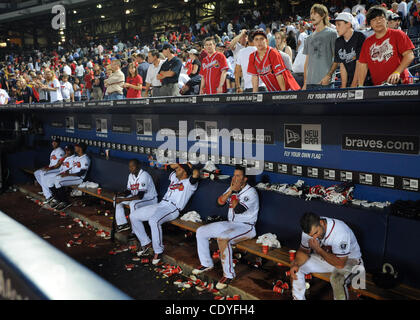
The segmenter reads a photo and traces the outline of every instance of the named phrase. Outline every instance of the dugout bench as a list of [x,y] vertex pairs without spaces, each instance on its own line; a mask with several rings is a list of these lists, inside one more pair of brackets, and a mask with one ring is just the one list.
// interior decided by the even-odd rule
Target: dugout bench
[[[358,294],[378,300],[396,300],[407,299],[420,300],[420,290],[401,283],[395,288],[386,290],[375,285],[372,280],[372,274],[366,272],[366,289],[357,289],[349,288]],[[288,267],[290,266],[289,252],[290,248],[283,246],[280,248],[271,248],[267,254],[264,254],[261,249],[261,245],[256,243],[256,238],[238,242],[235,247],[240,250],[274,262],[281,265]],[[70,188],[78,190],[86,194],[100,199],[109,202],[113,203],[114,192],[110,190],[102,188],[101,194],[98,194],[97,189],[91,188],[81,188],[77,186],[71,186]],[[199,227],[204,223],[196,223],[188,221],[184,221],[179,218],[170,222],[170,224],[187,231],[196,232]],[[313,276],[322,280],[330,282],[330,273],[312,273]],[[160,188],[156,191],[160,194],[166,191],[167,185],[162,181],[159,182]],[[27,173],[33,175],[35,169],[26,168],[21,169]],[[187,207],[190,210],[195,210],[194,201],[190,201]],[[159,178],[162,180],[166,176],[161,174]],[[210,190],[201,191],[208,193]],[[155,170],[161,173],[162,170]],[[125,208],[130,208],[126,204]],[[260,208],[260,216],[262,210]]]

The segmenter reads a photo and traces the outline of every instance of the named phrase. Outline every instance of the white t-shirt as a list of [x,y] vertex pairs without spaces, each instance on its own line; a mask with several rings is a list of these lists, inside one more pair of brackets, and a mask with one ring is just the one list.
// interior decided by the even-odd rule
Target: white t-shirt
[[78,65],[75,70],[76,76],[78,77],[82,77],[84,74],[84,70],[83,65]]
[[[240,192],[236,194],[232,194],[227,201],[229,205],[228,218],[229,221],[246,223],[254,225],[257,221],[258,214],[259,208],[259,200],[258,195],[255,189],[247,184]],[[243,206],[246,210],[244,213],[236,214],[231,206],[231,202],[233,197],[235,197],[239,200],[239,204]],[[226,194],[230,188],[225,192]]]
[[245,47],[238,42],[237,43],[235,46],[235,48],[236,49],[232,50],[234,59],[235,61],[237,60],[237,56],[240,50],[241,50]]
[[398,6],[398,12],[402,12],[404,18],[405,17],[407,16],[407,3],[403,1],[401,1]]
[[71,68],[67,65],[63,67],[63,74],[68,74],[66,75],[71,76]]
[[172,203],[181,211],[183,210],[191,197],[196,190],[198,186],[198,182],[193,185],[190,182],[189,178],[181,180],[179,180],[176,176],[175,170],[170,174],[169,179],[171,182],[165,195],[164,196],[162,201],[166,200],[167,201]]
[[298,52],[303,52],[304,45],[305,41],[308,36],[309,35],[305,32],[301,32],[303,33],[300,33],[298,38],[298,42],[300,41],[301,43],[298,49]]
[[51,88],[57,88],[57,90],[55,91],[47,91],[50,96],[50,102],[62,101],[63,99],[61,92],[61,85],[58,79],[55,78],[54,80],[47,83],[47,86]]
[[65,155],[65,154],[64,150],[60,147],[59,147],[55,149],[50,153],[50,160],[49,167],[52,167],[56,165],[60,159],[64,157]]
[[64,100],[67,100],[71,98],[71,94],[73,93],[74,94],[73,86],[67,81],[67,82],[61,84],[61,93]]
[[[257,50],[255,46],[249,46],[240,50],[237,56],[236,64],[240,65],[242,70],[242,73],[244,81],[244,89],[252,89],[252,75],[248,74],[247,70],[248,70],[249,57],[251,53],[255,52]],[[259,87],[265,86],[266,85],[262,82],[260,76],[259,78]]]
[[146,83],[148,83],[152,86],[161,86],[162,84],[156,77],[156,76],[160,70],[161,66],[164,62],[166,60],[160,60],[159,64],[156,68],[153,63],[149,65],[146,77]]
[[[346,257],[346,256],[350,259],[357,259],[361,258],[361,252],[356,238],[352,230],[342,221],[337,219],[333,219],[325,217],[321,217],[321,219],[325,219],[327,222],[327,226],[325,235],[324,239],[320,240],[320,246],[326,251],[335,255],[339,257]],[[311,249],[308,242],[311,238],[307,233],[302,232],[301,246],[306,249]]]
[[4,105],[8,103],[9,99],[9,95],[8,95],[7,91],[3,90],[5,89],[0,89],[0,105]]
[[156,189],[152,178],[149,173],[141,169],[137,176],[130,173],[128,179],[127,185],[127,189],[130,191],[132,196],[136,196],[140,192],[145,192],[143,199],[146,200],[150,200],[157,197]]

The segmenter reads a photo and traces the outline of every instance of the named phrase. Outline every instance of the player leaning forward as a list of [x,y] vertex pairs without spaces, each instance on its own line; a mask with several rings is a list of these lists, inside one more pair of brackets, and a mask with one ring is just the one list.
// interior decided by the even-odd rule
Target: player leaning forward
[[[158,264],[164,251],[162,229],[162,224],[176,219],[184,208],[195,191],[197,190],[200,172],[196,169],[192,170],[190,164],[171,164],[170,167],[173,170],[169,176],[170,184],[166,193],[160,202],[152,205],[139,208],[130,214],[130,219],[133,231],[139,240],[142,247],[137,253],[138,256],[147,255],[152,246],[155,254],[151,264]],[[152,239],[151,241],[144,229],[143,221],[148,221],[150,226]]]
[[291,266],[290,272],[293,280],[293,288],[292,290],[293,298],[297,300],[304,300],[306,287],[305,280],[305,275],[312,273],[331,273],[330,281],[332,286],[335,300],[348,300],[348,292],[347,287],[351,282],[354,276],[364,270],[360,249],[355,236],[351,229],[342,221],[325,217],[320,217],[313,213],[305,213],[300,220],[302,231],[301,245]]
[[224,276],[219,281],[215,287],[220,290],[227,287],[230,282],[234,279],[235,275],[232,258],[232,245],[244,240],[254,238],[256,234],[255,226],[257,219],[259,208],[259,201],[256,189],[247,184],[247,178],[245,174],[245,168],[239,166],[235,169],[231,184],[228,190],[217,199],[218,206],[223,206],[229,203],[228,221],[215,222],[198,228],[196,234],[199,259],[201,264],[198,268],[193,270],[193,274],[200,274],[213,268],[213,262],[209,248],[209,239],[213,238],[217,238],[218,243],[221,255]]
[[126,204],[130,206],[130,213],[139,208],[157,203],[157,192],[152,178],[149,173],[140,168],[140,162],[136,159],[131,159],[129,162],[129,169],[130,173],[128,179],[127,186],[127,190],[116,194],[115,203],[115,215],[117,226],[116,232],[121,232],[130,228],[125,215],[124,208]]

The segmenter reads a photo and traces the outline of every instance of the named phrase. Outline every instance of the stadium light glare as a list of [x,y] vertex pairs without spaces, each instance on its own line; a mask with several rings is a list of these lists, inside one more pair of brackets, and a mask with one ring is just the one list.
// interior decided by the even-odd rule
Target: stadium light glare
[[185,3],[188,3],[188,0],[184,0]]
[[103,5],[99,4],[98,3],[97,8],[101,9],[103,7],[101,6]]
[[61,45],[61,42],[58,42],[59,45]]
[[77,14],[77,11],[75,10],[72,11],[74,12],[72,13]]
[[106,17],[103,15],[101,15],[101,18],[104,19]]
[[239,5],[240,4],[243,4],[244,3],[243,0],[238,0]]
[[83,22],[80,20],[78,20],[78,23],[81,24]]
[[125,3],[129,3],[130,0],[124,0]]
[[62,31],[60,31],[59,34],[64,35],[64,32]]
[[132,11],[128,9],[125,11],[126,15],[129,15],[131,12]]
[[151,6],[155,9],[159,7],[157,6],[159,5],[155,4]]

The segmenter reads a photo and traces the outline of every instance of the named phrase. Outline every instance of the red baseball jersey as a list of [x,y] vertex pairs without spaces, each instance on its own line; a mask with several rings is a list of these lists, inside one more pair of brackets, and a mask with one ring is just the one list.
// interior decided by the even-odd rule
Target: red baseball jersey
[[[228,66],[226,57],[221,52],[216,52],[211,55],[209,55],[203,58],[200,74],[205,79],[205,85],[203,89],[204,94],[217,94],[217,87],[219,86],[221,75],[223,70],[227,70]],[[225,93],[225,85],[223,91]]]
[[281,91],[280,85],[278,83],[276,76],[282,74],[284,79],[285,83],[286,90],[299,90],[300,87],[289,71],[286,67],[280,53],[275,49],[269,47],[261,60],[258,55],[258,50],[250,54],[249,59],[248,69],[247,71],[249,74],[258,76],[263,81],[266,86],[268,91]]

